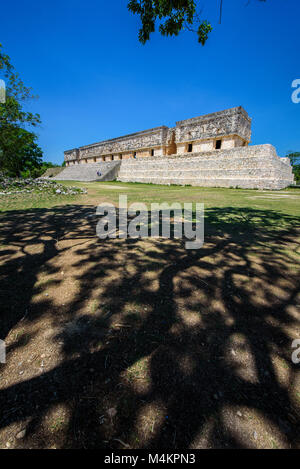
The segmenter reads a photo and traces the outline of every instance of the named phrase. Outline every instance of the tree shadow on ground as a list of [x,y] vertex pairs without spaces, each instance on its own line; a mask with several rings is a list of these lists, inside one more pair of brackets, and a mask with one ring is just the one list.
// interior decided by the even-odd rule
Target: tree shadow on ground
[[[100,240],[95,236],[96,221],[92,206],[64,206],[45,210],[15,211],[2,214],[0,233],[2,262],[0,266],[1,338],[8,341],[7,364],[1,368],[0,393],[0,437],[3,446],[7,440],[12,440],[15,447],[127,448],[172,449],[215,447],[299,447],[299,382],[296,365],[291,362],[291,341],[299,335],[299,218],[280,214],[270,210],[241,209],[229,207],[206,209],[205,243],[200,250],[186,251],[183,239],[116,239]],[[33,349],[38,355],[50,345],[54,347],[48,365],[35,364]],[[28,363],[24,374],[19,374],[18,360]],[[24,427],[27,436],[16,440],[15,433]]]

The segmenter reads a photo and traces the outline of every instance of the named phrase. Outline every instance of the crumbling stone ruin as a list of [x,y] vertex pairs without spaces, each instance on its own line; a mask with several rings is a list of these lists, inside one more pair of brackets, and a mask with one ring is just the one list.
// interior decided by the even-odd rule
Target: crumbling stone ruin
[[249,146],[251,135],[251,120],[242,106],[177,122],[174,128],[163,126],[65,151],[66,167],[56,179],[91,180],[117,180],[125,182],[140,182],[160,184],[173,184],[209,187],[230,187],[272,189],[282,189],[294,183],[291,165],[288,158],[280,158],[271,144]]

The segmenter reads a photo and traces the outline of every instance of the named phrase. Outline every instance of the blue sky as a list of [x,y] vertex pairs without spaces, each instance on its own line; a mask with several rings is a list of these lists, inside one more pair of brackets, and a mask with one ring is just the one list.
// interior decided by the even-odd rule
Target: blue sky
[[129,133],[161,125],[173,126],[175,121],[240,105],[244,106],[253,119],[251,144],[273,143],[282,157],[289,150],[300,151],[300,104],[291,103],[292,81],[300,77],[299,42],[300,0],[269,0],[265,3],[253,0],[224,0],[222,25],[218,24],[219,0],[200,0],[203,18],[211,20],[214,29],[205,47],[200,46],[192,33],[186,32],[175,38],[163,38],[156,32],[144,47],[138,41],[139,18],[127,12],[127,0],[102,1],[56,0],[42,2],[35,0],[16,0],[1,4],[1,18],[0,41],[26,84],[32,86],[39,99],[30,103],[30,110],[41,113],[42,125],[38,130],[40,143],[46,161],[62,163],[64,150]]

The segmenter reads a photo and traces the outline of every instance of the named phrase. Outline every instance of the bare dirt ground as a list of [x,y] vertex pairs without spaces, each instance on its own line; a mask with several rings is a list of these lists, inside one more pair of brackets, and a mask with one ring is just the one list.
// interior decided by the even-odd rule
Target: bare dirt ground
[[278,217],[274,211],[255,209],[213,208],[207,209],[206,242],[200,250],[187,252],[182,241],[175,239],[119,240],[99,240],[95,234],[94,205],[65,205],[47,209],[13,210],[1,214],[0,239],[0,281],[1,335],[7,344],[7,364],[0,366],[0,448],[122,448],[175,449],[198,448],[300,448],[300,386],[299,366],[291,362],[292,340],[300,337],[299,217],[280,216],[284,223],[278,230]]

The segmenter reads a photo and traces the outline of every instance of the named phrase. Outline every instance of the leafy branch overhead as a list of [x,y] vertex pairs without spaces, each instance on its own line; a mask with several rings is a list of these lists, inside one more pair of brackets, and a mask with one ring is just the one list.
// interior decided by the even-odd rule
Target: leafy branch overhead
[[[191,0],[128,0],[128,7],[129,11],[140,16],[142,26],[139,32],[139,41],[144,45],[150,38],[150,34],[155,31],[156,23],[159,23],[159,32],[164,36],[177,36],[181,31],[186,30],[197,33],[198,42],[204,46],[212,29],[211,23],[205,19],[201,19],[201,14],[197,9],[197,1]],[[220,23],[221,21],[223,0],[220,0]],[[267,0],[259,0],[258,1],[264,2]]]

